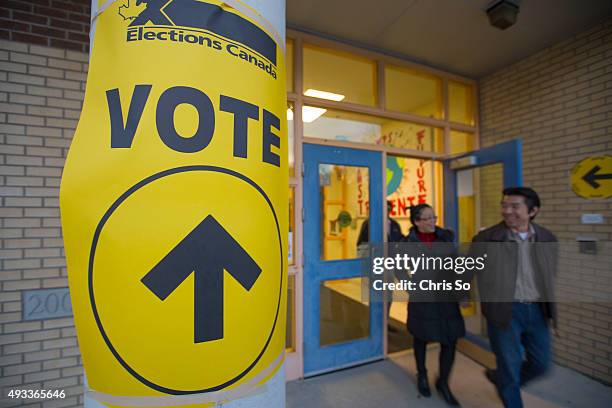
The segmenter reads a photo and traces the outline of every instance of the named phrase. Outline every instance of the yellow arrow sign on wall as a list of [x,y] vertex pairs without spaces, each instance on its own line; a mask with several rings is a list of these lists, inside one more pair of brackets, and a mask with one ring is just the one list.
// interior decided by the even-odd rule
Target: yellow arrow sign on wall
[[571,183],[573,191],[578,195],[582,197],[591,199],[608,198],[612,197],[612,156],[608,155],[599,156],[586,158],[575,165],[571,172]]

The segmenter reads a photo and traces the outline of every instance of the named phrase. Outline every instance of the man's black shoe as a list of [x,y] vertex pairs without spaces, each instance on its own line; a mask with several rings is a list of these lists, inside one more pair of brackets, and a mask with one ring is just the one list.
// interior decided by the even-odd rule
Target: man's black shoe
[[423,375],[419,374],[417,378],[417,387],[420,394],[424,397],[430,397],[431,395],[430,387],[429,386],[428,379],[426,374]]
[[459,402],[456,399],[450,390],[447,382],[444,382],[440,380],[439,379],[436,383],[436,388],[439,392],[445,401],[451,406],[460,406]]

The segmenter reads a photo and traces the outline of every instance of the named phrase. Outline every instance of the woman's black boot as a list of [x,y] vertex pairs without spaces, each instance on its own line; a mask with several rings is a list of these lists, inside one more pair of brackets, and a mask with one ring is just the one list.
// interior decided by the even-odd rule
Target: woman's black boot
[[439,379],[436,383],[436,388],[447,403],[452,406],[460,406],[460,404],[459,403],[451,392],[449,388],[448,384],[446,381],[442,381]]
[[426,373],[423,374],[419,373],[417,377],[417,387],[420,394],[424,397],[430,397],[431,395],[430,386],[429,388],[428,378]]

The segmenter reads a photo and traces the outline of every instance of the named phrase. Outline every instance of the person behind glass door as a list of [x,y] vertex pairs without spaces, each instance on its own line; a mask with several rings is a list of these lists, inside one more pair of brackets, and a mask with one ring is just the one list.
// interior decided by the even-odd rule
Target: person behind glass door
[[[388,221],[387,240],[388,243],[397,242],[402,242],[405,238],[402,233],[400,224],[395,220],[390,217],[393,210],[393,205],[392,201],[387,201],[387,223]],[[369,218],[362,223],[357,243],[358,252],[362,251],[366,248],[369,241]],[[387,300],[387,320],[389,321],[390,310],[392,303],[392,299]],[[392,332],[396,332],[396,329],[392,325],[388,323],[388,330]],[[388,277],[388,279],[393,279],[393,277]]]
[[[401,231],[401,227],[397,221],[391,218],[391,213],[393,209],[393,204],[391,201],[387,201],[387,217],[388,225],[387,242],[401,242],[404,237]],[[357,246],[369,243],[369,218],[362,223],[359,234],[357,242]]]
[[[414,353],[417,369],[417,387],[420,394],[425,397],[430,397],[431,393],[429,386],[426,364],[426,349],[428,342],[440,342],[439,367],[439,376],[436,382],[436,387],[445,401],[451,406],[459,406],[458,402],[450,390],[448,383],[454,360],[457,340],[465,335],[464,321],[457,301],[448,301],[442,298],[438,299],[431,299],[426,302],[413,301],[414,297],[408,301],[408,315],[407,328],[413,337]],[[411,245],[407,250],[415,256],[431,254],[435,252],[435,256],[452,256],[454,252],[454,245],[432,245],[436,243],[447,243],[452,244],[454,240],[454,233],[450,230],[436,226],[437,219],[431,206],[427,204],[419,204],[410,208],[410,220],[413,225],[404,241],[411,243],[420,243],[424,245],[417,247]],[[423,279],[436,273],[422,271],[412,276]]]

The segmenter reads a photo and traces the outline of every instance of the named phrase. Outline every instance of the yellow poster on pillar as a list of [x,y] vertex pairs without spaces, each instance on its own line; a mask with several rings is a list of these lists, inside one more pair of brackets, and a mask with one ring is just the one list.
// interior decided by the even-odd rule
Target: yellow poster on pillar
[[61,212],[71,294],[80,349],[90,389],[110,405],[129,405],[130,398],[171,398],[175,396],[216,395],[217,400],[230,399],[266,380],[280,365],[284,351],[287,251],[287,136],[284,52],[279,40],[261,22],[221,2],[190,0],[119,0],[103,6],[98,14],[82,113],[66,162],[61,187]]

